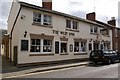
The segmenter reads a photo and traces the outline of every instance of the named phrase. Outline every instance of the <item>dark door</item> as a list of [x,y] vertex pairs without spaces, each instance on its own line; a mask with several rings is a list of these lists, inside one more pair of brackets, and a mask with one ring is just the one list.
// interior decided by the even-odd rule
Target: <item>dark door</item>
[[17,64],[17,59],[18,47],[16,46],[14,46],[14,53],[13,62],[16,67]]
[[67,43],[61,43],[61,53],[65,53],[63,52],[67,53]]

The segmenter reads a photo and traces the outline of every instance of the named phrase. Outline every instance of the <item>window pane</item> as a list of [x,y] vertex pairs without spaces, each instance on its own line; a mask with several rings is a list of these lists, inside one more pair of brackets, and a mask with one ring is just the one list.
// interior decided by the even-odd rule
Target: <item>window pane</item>
[[47,15],[44,15],[44,25],[51,25],[51,16]]
[[44,40],[43,47],[43,52],[51,52],[52,50],[52,40]]
[[77,29],[78,23],[75,21],[73,21],[73,29]]
[[94,27],[94,33],[97,33],[97,27]]
[[84,52],[85,52],[86,48],[86,43],[85,42],[81,42],[81,51]]
[[40,45],[40,39],[36,39],[36,45]]
[[36,48],[35,46],[36,52],[40,52],[40,46],[36,46]]
[[35,39],[31,39],[31,45],[35,45]]
[[79,52],[79,42],[74,42],[74,52]]
[[33,13],[33,22],[35,22],[40,23],[41,21],[41,14],[37,13]]
[[66,20],[66,26],[67,28],[71,28],[71,21],[70,20]]
[[37,52],[35,50],[35,46],[31,46],[31,48],[30,52]]

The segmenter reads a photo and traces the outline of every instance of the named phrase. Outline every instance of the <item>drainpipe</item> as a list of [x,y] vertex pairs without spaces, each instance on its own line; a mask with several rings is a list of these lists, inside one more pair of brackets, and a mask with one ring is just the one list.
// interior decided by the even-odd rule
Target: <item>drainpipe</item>
[[12,62],[12,34],[16,23],[21,10],[22,6],[20,4],[20,8],[15,19],[13,26],[11,31],[9,41],[10,39],[10,62]]

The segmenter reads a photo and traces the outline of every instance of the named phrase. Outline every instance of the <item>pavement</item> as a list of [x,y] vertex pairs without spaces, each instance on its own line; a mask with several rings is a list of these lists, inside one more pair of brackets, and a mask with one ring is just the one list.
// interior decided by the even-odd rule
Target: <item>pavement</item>
[[10,78],[20,75],[28,74],[33,73],[46,71],[53,70],[61,69],[66,68],[79,66],[86,65],[90,62],[87,61],[81,62],[72,63],[70,63],[64,64],[66,63],[62,64],[53,64],[47,65],[37,66],[23,67],[19,67],[19,68],[15,66],[12,65],[14,64],[12,64],[3,57],[2,58],[2,78]]

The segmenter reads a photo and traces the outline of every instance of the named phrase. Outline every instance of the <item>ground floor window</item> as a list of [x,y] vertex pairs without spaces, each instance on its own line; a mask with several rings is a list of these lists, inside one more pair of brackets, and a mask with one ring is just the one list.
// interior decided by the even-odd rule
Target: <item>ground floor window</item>
[[[32,47],[30,48],[30,52],[52,52],[52,40],[47,40],[47,39],[31,39],[31,46],[30,47]],[[42,49],[44,49],[42,50]],[[43,48],[42,47],[43,47]]]
[[86,50],[86,43],[85,42],[81,42],[81,52],[85,52]]
[[34,52],[40,52],[41,50],[40,51],[41,43],[41,39],[31,39],[31,50],[29,51]]
[[51,52],[52,50],[52,40],[45,40],[47,39],[43,40],[43,52]]
[[79,52],[79,42],[74,42],[74,52]]
[[104,50],[109,50],[110,48],[110,44],[108,43],[104,43]]
[[74,42],[74,52],[85,52],[86,50],[86,42]]

